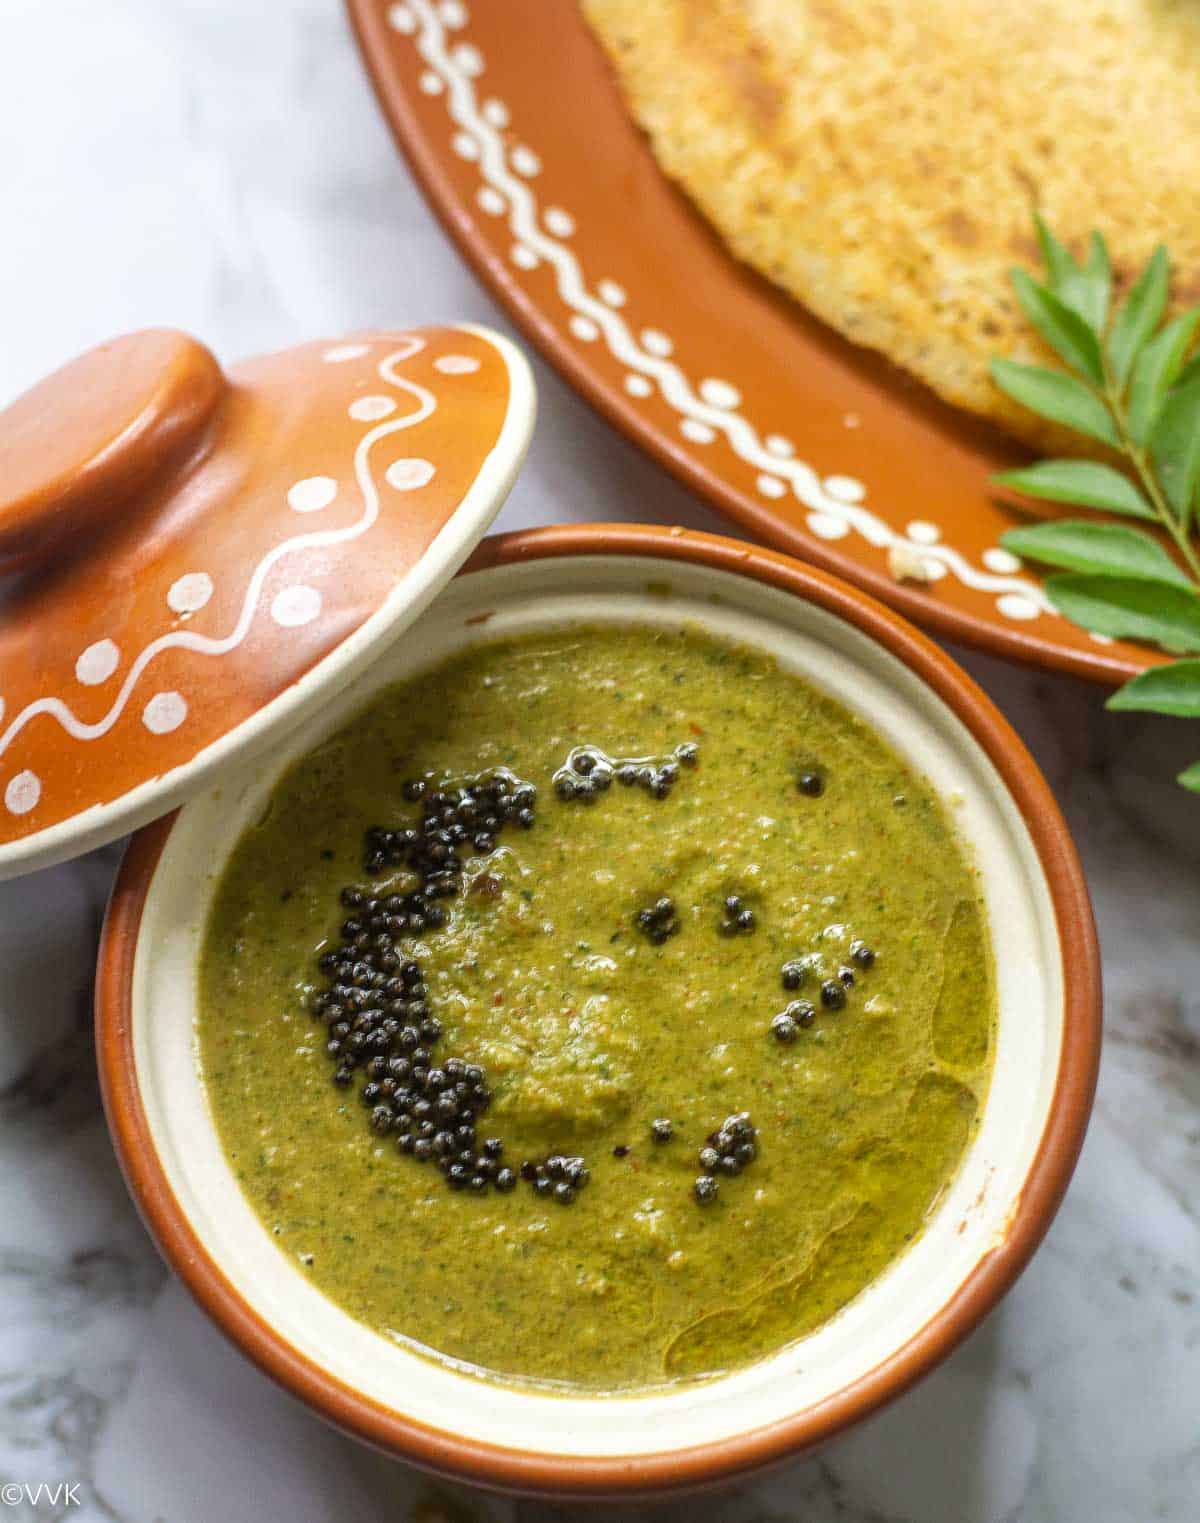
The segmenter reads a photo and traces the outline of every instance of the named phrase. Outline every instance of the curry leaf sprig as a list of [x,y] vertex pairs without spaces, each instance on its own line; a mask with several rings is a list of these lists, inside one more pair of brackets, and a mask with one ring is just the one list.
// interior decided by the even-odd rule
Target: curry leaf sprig
[[[996,476],[998,483],[1034,498],[1088,507],[1111,517],[1144,521],[1162,528],[1179,557],[1173,557],[1160,540],[1142,531],[1096,518],[1056,520],[1010,530],[1001,539],[1006,549],[1057,569],[1044,585],[1051,602],[1067,619],[1097,634],[1149,643],[1178,658],[1200,654],[1200,353],[1188,357],[1200,322],[1200,305],[1166,320],[1171,270],[1166,250],[1160,244],[1121,304],[1113,312],[1111,263],[1103,235],[1093,231],[1085,262],[1079,263],[1037,216],[1036,227],[1046,273],[1041,283],[1019,268],[1011,273],[1015,293],[1028,319],[1068,368],[1061,370],[995,358],[990,365],[995,382],[1008,396],[1044,418],[1107,447],[1123,468],[1096,459],[1052,458]],[[1147,670],[1125,684],[1108,702],[1112,709],[1149,711],[1200,719],[1200,659],[1179,659]],[[1200,793],[1199,761],[1178,776],[1183,786]]]

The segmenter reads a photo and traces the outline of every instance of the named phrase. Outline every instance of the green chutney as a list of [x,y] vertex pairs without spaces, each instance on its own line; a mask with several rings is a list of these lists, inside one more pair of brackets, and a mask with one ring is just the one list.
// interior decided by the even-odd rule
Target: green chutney
[[[277,1246],[333,1301],[387,1338],[502,1379],[612,1392],[710,1376],[765,1356],[822,1326],[911,1245],[957,1170],[977,1125],[991,1073],[996,1005],[990,941],[977,874],[932,788],[847,709],[761,652],[688,629],[588,624],[478,645],[382,697],[281,778],[262,817],[240,839],[214,897],[199,974],[199,1052],[211,1106],[232,1169]],[[463,892],[443,902],[446,925],[409,939],[443,1033],[437,1055],[484,1065],[493,1097],[478,1134],[502,1138],[508,1163],[566,1153],[585,1158],[591,1182],[566,1206],[522,1183],[509,1192],[463,1193],[370,1128],[358,1088],[335,1087],[313,996],[324,985],[316,959],[339,939],[344,885],[391,893],[390,877],[364,878],[364,833],[411,823],[419,811],[403,787],[413,777],[449,785],[499,767],[537,786],[533,827],[502,831],[491,855],[463,855]],[[552,780],[574,747],[595,746],[614,758],[663,758],[692,741],[698,753],[665,797],[617,782],[589,803],[559,798]],[[729,1114],[751,1114],[758,1156],[703,1205],[696,1195],[699,1150]],[[793,999],[811,1000],[816,1014],[783,1042],[770,1023]],[[666,896],[673,902],[673,935],[651,939],[637,915]],[[751,911],[752,929],[722,933],[729,897]],[[826,1008],[820,991],[850,969],[843,1008]],[[786,991],[780,969],[806,958],[803,988]],[[859,943],[875,954],[868,968],[851,959]],[[669,1140],[655,1140],[654,1121],[671,1122]]]

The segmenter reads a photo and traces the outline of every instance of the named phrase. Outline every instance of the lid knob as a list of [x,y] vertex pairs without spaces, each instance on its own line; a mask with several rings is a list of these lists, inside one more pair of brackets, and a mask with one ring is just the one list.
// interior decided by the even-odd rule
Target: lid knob
[[64,541],[100,526],[106,517],[132,505],[153,480],[196,449],[228,385],[211,351],[190,336],[173,330],[151,328],[104,343],[67,363],[0,411],[0,570],[40,560]]

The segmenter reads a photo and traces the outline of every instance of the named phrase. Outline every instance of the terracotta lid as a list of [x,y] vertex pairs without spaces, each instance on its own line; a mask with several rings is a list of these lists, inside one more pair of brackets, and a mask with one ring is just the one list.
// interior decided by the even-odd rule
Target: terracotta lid
[[207,348],[178,331],[150,330],[121,338],[77,358],[0,412],[0,878],[80,854],[166,812],[232,762],[273,741],[359,672],[420,613],[480,539],[512,484],[532,430],[536,399],[528,365],[510,342],[479,327],[451,326],[358,334],[252,360],[225,374]]

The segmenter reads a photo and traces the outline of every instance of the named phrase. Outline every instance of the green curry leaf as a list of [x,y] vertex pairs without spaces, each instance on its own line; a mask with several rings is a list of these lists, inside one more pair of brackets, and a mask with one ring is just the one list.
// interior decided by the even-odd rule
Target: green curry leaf
[[1151,449],[1158,474],[1168,499],[1180,520],[1186,522],[1190,515],[1200,474],[1200,376],[1168,393],[1151,435]]
[[1089,326],[1098,331],[1103,328],[1106,320],[1111,282],[1111,266],[1106,244],[1100,232],[1093,232],[1089,241],[1088,257],[1084,267],[1080,267],[1070,252],[1053,234],[1039,213],[1034,213],[1035,226],[1052,293]]
[[1165,247],[1160,244],[1115,316],[1109,336],[1107,348],[1115,379],[1123,390],[1133,363],[1149,338],[1158,327],[1166,307],[1169,287],[1169,261]]
[[1145,444],[1148,440],[1169,389],[1177,380],[1200,317],[1200,308],[1192,308],[1175,318],[1144,346],[1134,364],[1129,394],[1128,428],[1132,439],[1139,444]]
[[1193,764],[1178,775],[1177,780],[1182,786],[1194,792],[1200,793],[1200,762]]
[[1099,387],[1103,382],[1103,361],[1099,341],[1089,324],[1052,292],[1035,281],[1022,269],[1014,269],[1011,273],[1011,280],[1018,299],[1030,322],[1063,360],[1087,380]]
[[991,373],[996,383],[1005,393],[1030,410],[1051,421],[1115,447],[1120,444],[1110,413],[1102,400],[1082,382],[1064,373],[996,357],[991,364]]
[[1001,539],[1004,547],[1019,555],[1067,570],[1104,576],[1145,579],[1190,588],[1189,578],[1157,541],[1145,533],[1124,527],[1085,520],[1060,520],[1008,531]]
[[1130,680],[1108,700],[1107,708],[1122,711],[1151,711],[1178,717],[1200,717],[1200,660],[1186,659],[1149,669]]
[[1119,639],[1130,639],[1158,645],[1172,654],[1200,651],[1200,596],[1190,589],[1146,580],[1082,574],[1055,575],[1046,582],[1046,592],[1054,606],[1072,621],[1093,632]]
[[1035,463],[1031,466],[998,474],[993,479],[996,483],[1036,498],[1092,507],[1120,515],[1153,521],[1157,518],[1153,508],[1130,479],[1112,466],[1089,460],[1054,459]]
[[[1111,319],[1112,267],[1104,238],[1094,232],[1082,267],[1037,213],[1033,219],[1047,275],[1043,285],[1021,270],[1012,273],[1012,286],[1031,324],[1074,374],[993,358],[994,383],[1010,398],[1046,419],[1102,444],[1115,459],[1047,459],[994,477],[996,484],[1031,497],[1077,505],[1114,517],[1158,524],[1162,538],[1102,520],[1064,520],[1014,527],[1000,537],[1005,549],[1058,569],[1044,584],[1051,603],[1066,619],[1098,635],[1152,644],[1174,656],[1200,653],[1200,351],[1188,358],[1200,324],[1200,306],[1169,316],[1170,259],[1165,246],[1157,246]],[[1200,660],[1184,659],[1150,669],[1131,680],[1109,702],[1114,710],[1147,710],[1192,719],[1200,718]],[[1179,775],[1180,784],[1200,794],[1199,761]]]

